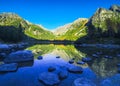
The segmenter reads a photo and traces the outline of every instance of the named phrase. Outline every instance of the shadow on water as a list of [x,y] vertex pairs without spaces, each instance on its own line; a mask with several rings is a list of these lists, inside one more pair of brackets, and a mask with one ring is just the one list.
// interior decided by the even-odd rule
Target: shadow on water
[[[67,78],[63,80],[61,80],[60,84],[55,86],[74,86],[73,83],[75,79],[80,78],[86,78],[90,80],[98,86],[120,86],[120,81],[119,83],[120,76],[118,72],[118,67],[116,66],[119,62],[120,64],[120,57],[116,55],[120,54],[120,49],[107,49],[99,48],[87,47],[83,47],[71,45],[65,45],[61,44],[57,45],[51,44],[43,45],[45,44],[37,44],[35,45],[30,46],[25,50],[30,50],[33,52],[34,56],[34,61],[32,62],[26,62],[19,65],[20,66],[18,70],[15,72],[10,72],[3,75],[4,74],[0,74],[0,86],[41,86],[46,86],[38,80],[38,76],[42,73],[48,71],[49,66],[53,66],[57,69],[52,73],[58,74],[61,70],[64,70],[61,68],[67,68],[73,65],[79,66],[83,68],[83,72],[82,74],[78,74],[69,72],[69,74]],[[88,57],[92,58],[92,61],[84,64],[83,65],[77,64],[78,61],[82,61],[82,57],[83,59],[84,57]],[[37,57],[42,55],[43,59],[39,60],[38,61]],[[73,60],[74,58],[74,63],[72,64],[69,63],[70,60]],[[60,58],[57,58],[55,57],[60,56]]]
[[88,64],[91,69],[100,77],[104,78],[109,77],[115,75],[118,71],[117,63],[118,65],[120,62],[120,57],[117,55],[120,53],[120,49],[119,48],[115,49],[111,49],[107,48],[109,49],[102,48],[88,47],[79,47],[75,46],[77,50],[82,52],[86,53],[87,57],[91,57],[92,58],[92,62],[89,64]]

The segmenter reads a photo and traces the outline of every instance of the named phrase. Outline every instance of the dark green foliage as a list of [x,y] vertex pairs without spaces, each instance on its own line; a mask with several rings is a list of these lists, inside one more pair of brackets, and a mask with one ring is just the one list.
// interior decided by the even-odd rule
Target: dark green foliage
[[8,41],[13,42],[17,42],[22,40],[24,35],[23,30],[23,28],[21,26],[21,25],[17,28],[13,26],[0,26],[0,37],[3,41],[10,42]]
[[119,6],[113,5],[110,9],[112,10],[108,10],[101,8],[97,10],[97,11],[92,17],[89,22],[88,27],[88,31],[89,29],[88,33],[90,37],[96,37],[94,38],[99,37],[114,37],[112,38],[116,37],[119,38],[120,30],[120,13],[117,11],[115,10],[120,10],[119,8],[120,8]]
[[18,42],[24,39],[25,36],[24,31],[25,29],[29,27],[26,21],[20,17],[16,14],[12,13],[3,13],[1,14],[0,15],[0,39],[1,39],[6,42]]
[[71,59],[73,58],[77,58],[75,60],[81,59],[81,58],[85,56],[85,54],[77,51],[75,47],[72,45],[65,45],[67,46],[63,45],[55,45],[51,44],[43,45],[45,44],[42,45],[38,44],[40,45],[35,45],[28,48],[26,49],[28,50],[32,50],[34,54],[35,58],[37,58],[39,56],[44,56],[46,54],[53,53],[57,56],[61,56],[62,58],[66,58],[67,57]]
[[[119,34],[120,36],[120,18],[116,18],[112,17],[110,18],[106,18],[104,22],[105,23],[105,27],[101,28],[103,27],[95,27],[95,25],[91,23],[91,24],[88,25],[88,33],[90,37],[94,38],[107,37],[115,37],[120,38]],[[103,23],[98,23],[101,24]]]
[[120,17],[119,19],[109,18],[107,19],[106,20],[106,25],[108,29],[108,31],[106,33],[107,36],[110,37],[115,37],[120,38]]
[[114,6],[109,10],[103,8],[99,8],[96,13],[92,16],[87,24],[88,30],[88,35],[87,35],[83,37],[78,39],[76,43],[109,43],[107,44],[115,43],[120,44],[120,12],[117,10],[120,10],[119,6]]
[[18,42],[22,40],[29,40],[33,39],[44,40],[53,40],[54,38],[54,37],[53,33],[44,29],[40,26],[33,24],[30,23],[26,21],[16,14],[12,13],[3,13],[1,14],[0,15],[0,34],[1,32],[0,37],[0,39],[4,40],[2,41],[13,42]]
[[37,25],[32,24],[28,26],[30,27],[29,28],[25,30],[25,34],[33,38],[40,40],[53,40],[55,36],[54,36],[52,32],[48,31]]

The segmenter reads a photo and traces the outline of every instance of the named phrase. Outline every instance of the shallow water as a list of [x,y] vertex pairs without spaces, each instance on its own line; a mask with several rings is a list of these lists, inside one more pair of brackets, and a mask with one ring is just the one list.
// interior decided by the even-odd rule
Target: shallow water
[[[28,47],[26,50],[32,50],[34,54],[34,58],[35,58],[33,62],[29,62],[21,63],[20,62],[18,70],[16,72],[12,72],[4,73],[0,74],[0,86],[46,86],[38,80],[38,75],[43,72],[48,71],[48,67],[51,66],[55,66],[56,70],[54,73],[58,73],[61,69],[62,67],[66,67],[66,68],[72,65],[74,65],[81,66],[84,70],[82,74],[69,73],[69,75],[66,79],[62,80],[58,86],[72,86],[75,79],[80,78],[86,78],[92,80],[90,81],[96,84],[96,86],[120,86],[120,75],[118,72],[118,67],[116,66],[119,62],[120,64],[120,57],[116,55],[120,54],[120,49],[107,49],[88,47],[82,47],[71,45],[55,45],[51,44],[49,45],[36,45]],[[92,58],[92,61],[83,65],[78,65],[76,62],[81,60],[83,57],[88,57]],[[75,60],[74,64],[70,64],[68,61],[74,58],[75,58]],[[43,56],[43,59],[41,60],[37,60],[38,55],[39,56]],[[97,53],[99,57],[97,58],[93,57],[92,55]],[[107,56],[111,56],[113,58],[103,58],[107,55]],[[56,58],[56,56],[60,56],[60,58]]]

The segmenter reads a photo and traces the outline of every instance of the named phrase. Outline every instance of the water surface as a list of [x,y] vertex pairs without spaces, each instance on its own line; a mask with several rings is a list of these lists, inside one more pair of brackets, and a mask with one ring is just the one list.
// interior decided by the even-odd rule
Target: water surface
[[[26,50],[32,50],[32,51],[34,55],[34,61],[32,62],[25,62],[20,64],[18,70],[15,72],[4,73],[0,74],[0,86],[46,86],[38,80],[38,75],[43,72],[48,71],[48,67],[50,66],[54,66],[56,67],[56,71],[53,72],[57,74],[62,67],[66,67],[66,68],[72,65],[81,66],[84,70],[82,74],[69,73],[69,75],[66,79],[62,80],[60,84],[57,86],[72,86],[73,83],[75,79],[80,78],[85,78],[89,79],[98,86],[120,86],[120,75],[118,72],[118,67],[116,66],[119,62],[120,64],[120,57],[117,55],[120,54],[120,49],[107,49],[88,47],[82,47],[71,45],[55,45],[51,44],[47,45],[36,45],[28,47]],[[80,61],[85,57],[89,57],[92,58],[92,61],[83,65],[79,65],[75,62]],[[74,64],[70,64],[68,61],[74,58],[75,58],[75,60]],[[42,60],[38,60],[37,57],[39,56],[43,56],[43,58]],[[93,58],[93,54],[97,54],[99,56],[98,58],[94,57]],[[105,56],[110,56],[113,58],[105,58]],[[56,58],[56,56],[60,56],[62,58]]]

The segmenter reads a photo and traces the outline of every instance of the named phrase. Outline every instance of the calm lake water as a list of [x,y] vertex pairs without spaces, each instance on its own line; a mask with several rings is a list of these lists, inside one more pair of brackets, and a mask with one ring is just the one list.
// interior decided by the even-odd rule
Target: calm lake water
[[[21,63],[17,71],[16,72],[12,72],[0,74],[0,86],[46,86],[38,80],[38,77],[40,73],[47,71],[49,66],[54,66],[56,67],[56,71],[53,72],[57,73],[60,69],[62,67],[68,67],[72,65],[80,66],[84,69],[83,73],[79,74],[71,73],[69,71],[69,75],[66,79],[62,80],[58,86],[72,86],[73,83],[75,79],[80,78],[86,78],[90,80],[98,86],[120,86],[120,75],[118,72],[119,66],[118,68],[117,64],[120,63],[120,58],[119,53],[120,55],[120,49],[107,49],[88,47],[82,47],[71,45],[56,45],[51,44],[47,45],[36,45],[28,47],[26,50],[32,50],[32,51],[34,54],[34,60],[33,62],[29,62]],[[82,65],[77,64],[76,62],[81,61],[83,57],[88,57],[92,58],[92,61],[88,63],[86,63]],[[69,61],[70,60],[74,58],[75,59],[74,62],[75,60],[74,64],[70,64]],[[39,56],[43,56],[43,58],[42,60],[38,60],[37,57]],[[94,57],[94,55],[98,55],[98,58]],[[60,58],[56,58],[56,56],[60,56]],[[109,56],[111,58],[106,58]]]

